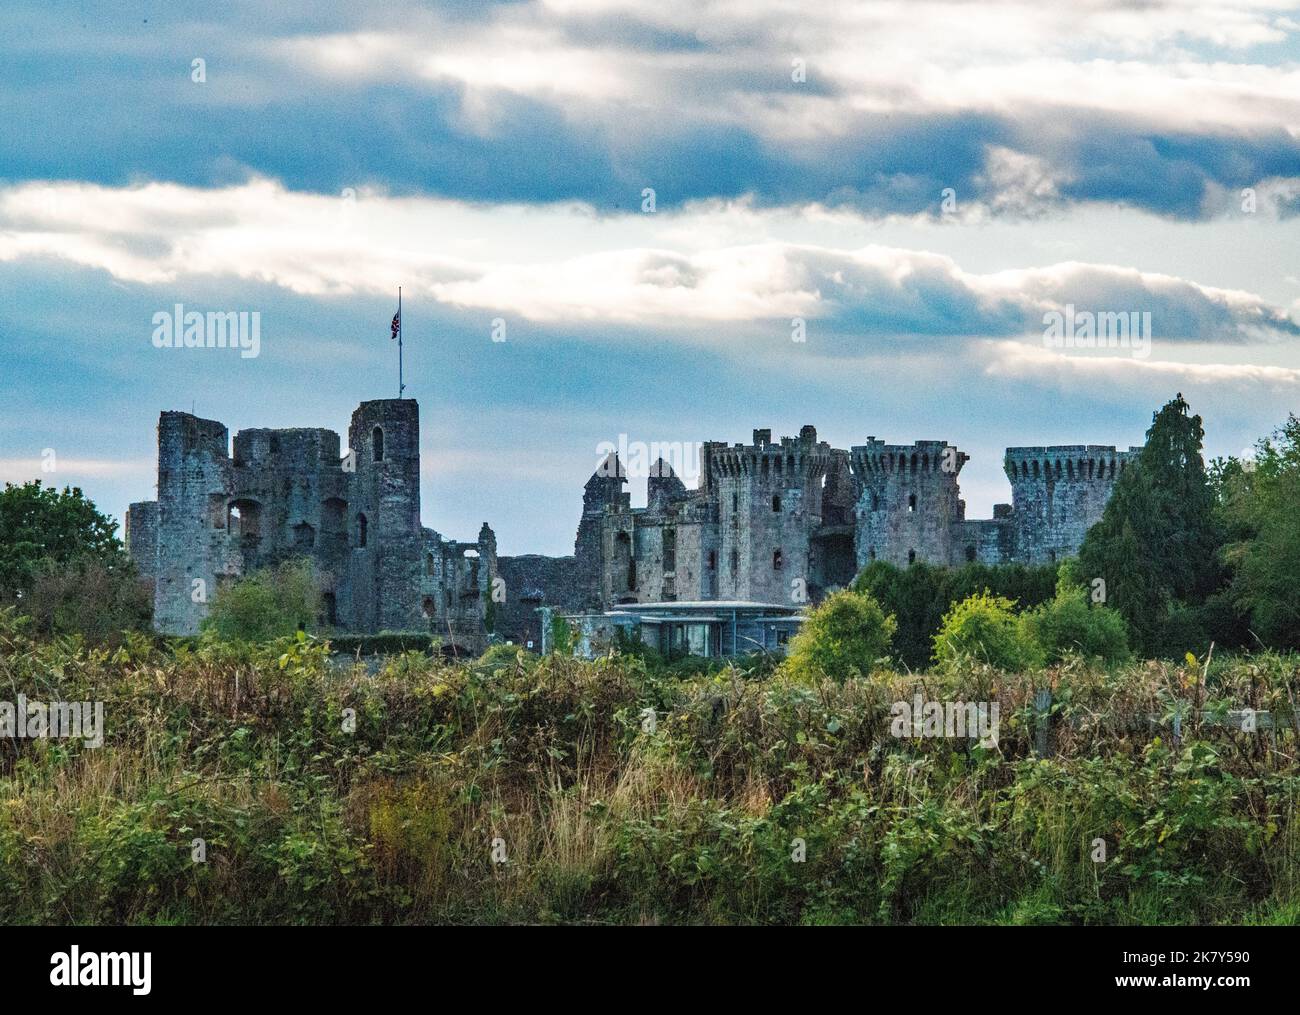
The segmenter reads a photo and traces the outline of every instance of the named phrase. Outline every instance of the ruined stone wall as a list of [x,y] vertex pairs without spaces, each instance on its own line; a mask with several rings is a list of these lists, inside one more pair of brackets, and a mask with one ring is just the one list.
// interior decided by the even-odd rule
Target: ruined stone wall
[[180,412],[163,412],[158,426],[158,468],[157,551],[154,621],[160,631],[179,634],[196,634],[218,584],[218,575],[227,576],[239,573],[226,534],[231,471],[227,430],[221,423]]
[[[143,572],[155,577],[155,626],[166,633],[195,634],[218,587],[237,577],[299,556],[313,560],[322,586],[322,620],[330,626],[361,632],[422,629],[420,603],[423,530],[419,523],[418,405],[409,399],[364,402],[352,418],[350,455],[341,459],[339,435],[326,429],[249,429],[236,434],[232,458],[225,426],[181,412],[162,412],[159,425],[158,502],[134,505],[127,524],[134,528],[132,555]],[[147,534],[153,516],[153,537]]]
[[500,639],[527,648],[532,641],[532,650],[539,651],[541,644],[541,618],[537,610],[544,606],[553,606],[564,612],[582,612],[588,609],[589,595],[586,579],[575,556],[551,557],[538,555],[498,556],[497,561],[498,572],[504,583],[505,603],[498,604],[494,620],[495,633]]
[[126,550],[135,563],[139,574],[144,578],[153,579],[156,574],[158,565],[157,554],[158,503],[153,501],[131,503],[127,511],[124,526],[124,542]]

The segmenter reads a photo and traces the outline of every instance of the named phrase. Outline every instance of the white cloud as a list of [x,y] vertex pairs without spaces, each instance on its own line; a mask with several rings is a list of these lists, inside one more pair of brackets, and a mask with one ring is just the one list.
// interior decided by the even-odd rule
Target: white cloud
[[839,336],[822,350],[843,356],[853,335],[988,336],[1041,335],[1044,314],[1070,305],[1095,312],[1152,311],[1154,338],[1174,342],[1189,340],[1253,341],[1300,333],[1287,311],[1250,292],[1201,285],[1191,280],[1119,266],[1069,262],[988,273],[970,272],[946,254],[876,244],[851,248],[792,242],[764,235],[773,215],[709,203],[672,215],[596,219],[579,208],[551,208],[538,212],[417,198],[392,198],[368,191],[337,198],[287,192],[273,181],[255,180],[240,186],[210,191],[165,184],[120,189],[80,184],[28,184],[0,190],[0,261],[51,257],[106,271],[121,281],[159,286],[198,277],[229,278],[276,285],[300,294],[391,293],[398,281],[448,306],[534,321],[647,326],[688,341],[733,339],[734,335],[707,326],[808,318]]

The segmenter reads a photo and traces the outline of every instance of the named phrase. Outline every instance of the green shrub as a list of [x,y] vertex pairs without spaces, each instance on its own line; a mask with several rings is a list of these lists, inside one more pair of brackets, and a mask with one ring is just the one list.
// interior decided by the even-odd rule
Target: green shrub
[[935,658],[941,665],[951,665],[960,661],[972,659],[1006,671],[1023,670],[1041,664],[1040,650],[1024,624],[1014,612],[1015,602],[985,591],[971,596],[956,605],[946,614],[934,643]]
[[955,605],[971,595],[984,590],[1010,599],[1027,608],[1049,601],[1053,596],[1057,578],[1057,569],[1049,565],[991,565],[971,563],[956,568],[917,563],[903,569],[883,561],[873,561],[858,574],[853,586],[856,591],[871,593],[886,612],[895,615],[898,626],[892,645],[893,654],[905,665],[913,669],[925,669],[931,661],[933,644],[945,614]]
[[1027,630],[1034,640],[1047,663],[1061,662],[1069,653],[1110,663],[1125,661],[1129,656],[1127,628],[1122,616],[1113,610],[1089,604],[1087,591],[1082,587],[1063,583],[1053,600],[1026,612],[1023,619]]
[[275,569],[258,571],[217,590],[202,628],[225,640],[259,643],[290,635],[297,631],[317,628],[320,608],[320,594],[313,565],[309,560],[301,559],[286,562]]
[[896,618],[886,614],[877,601],[868,593],[841,590],[830,595],[813,612],[789,646],[788,669],[800,679],[813,680],[829,677],[841,681],[853,675],[868,675],[888,649],[896,628]]
[[152,598],[149,587],[130,565],[111,566],[100,559],[88,558],[63,562],[48,560],[37,574],[23,600],[23,611],[32,618],[36,632],[49,635],[79,634],[90,644],[114,647],[122,641],[124,632],[149,630],[152,614]]

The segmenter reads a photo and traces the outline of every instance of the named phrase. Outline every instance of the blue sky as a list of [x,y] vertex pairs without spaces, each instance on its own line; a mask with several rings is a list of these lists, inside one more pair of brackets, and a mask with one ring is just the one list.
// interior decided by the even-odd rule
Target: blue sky
[[[808,4],[553,0],[548,3],[150,4],[6,3],[0,21],[0,339],[6,356],[0,414],[0,480],[77,484],[114,516],[153,494],[155,421],[163,409],[193,409],[230,427],[345,426],[356,402],[395,394],[395,352],[386,328],[403,285],[409,394],[422,403],[425,523],[454,538],[471,538],[486,519],[505,553],[570,553],[582,493],[602,441],[742,441],[757,426],[792,435],[807,422],[835,444],[943,438],[972,454],[961,479],[972,518],[1008,497],[1000,451],[1011,444],[1140,442],[1153,410],[1179,390],[1205,418],[1210,454],[1238,453],[1299,408],[1300,369],[1300,3],[1086,3],[1052,11],[1034,3],[877,3],[808,11]],[[154,348],[152,316],[174,307],[261,313],[261,353]],[[1069,306],[1092,313],[1152,313],[1151,349],[1065,350],[1044,343],[1043,315]]]

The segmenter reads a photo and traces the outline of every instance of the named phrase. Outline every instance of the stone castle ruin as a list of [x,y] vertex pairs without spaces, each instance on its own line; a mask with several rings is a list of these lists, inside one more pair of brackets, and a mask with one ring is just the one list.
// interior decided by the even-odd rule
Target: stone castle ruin
[[897,564],[1046,563],[1075,554],[1088,528],[1100,518],[1116,479],[1137,451],[1097,446],[1011,447],[1004,458],[1013,503],[996,505],[993,519],[967,520],[957,478],[968,456],[940,440],[893,446],[873,438],[848,450],[829,447],[810,425],[775,442],[769,430],[754,430],[751,444],[704,443],[699,488],[688,489],[661,458],[649,469],[646,507],[631,507],[625,466],[613,452],[586,483],[573,556],[497,556],[494,531],[484,522],[474,542],[451,541],[421,524],[418,403],[411,398],[363,402],[352,415],[345,456],[337,433],[326,429],[242,430],[231,440],[225,425],[182,412],[162,412],[158,425],[158,500],[131,504],[126,519],[127,545],[142,574],[154,583],[155,627],[165,633],[195,634],[217,589],[240,576],[302,556],[314,562],[322,586],[322,623],[346,632],[428,631],[440,636],[447,651],[474,654],[495,639],[540,648],[540,608],[598,612],[629,603],[723,601],[780,604],[816,602],[874,559]]

